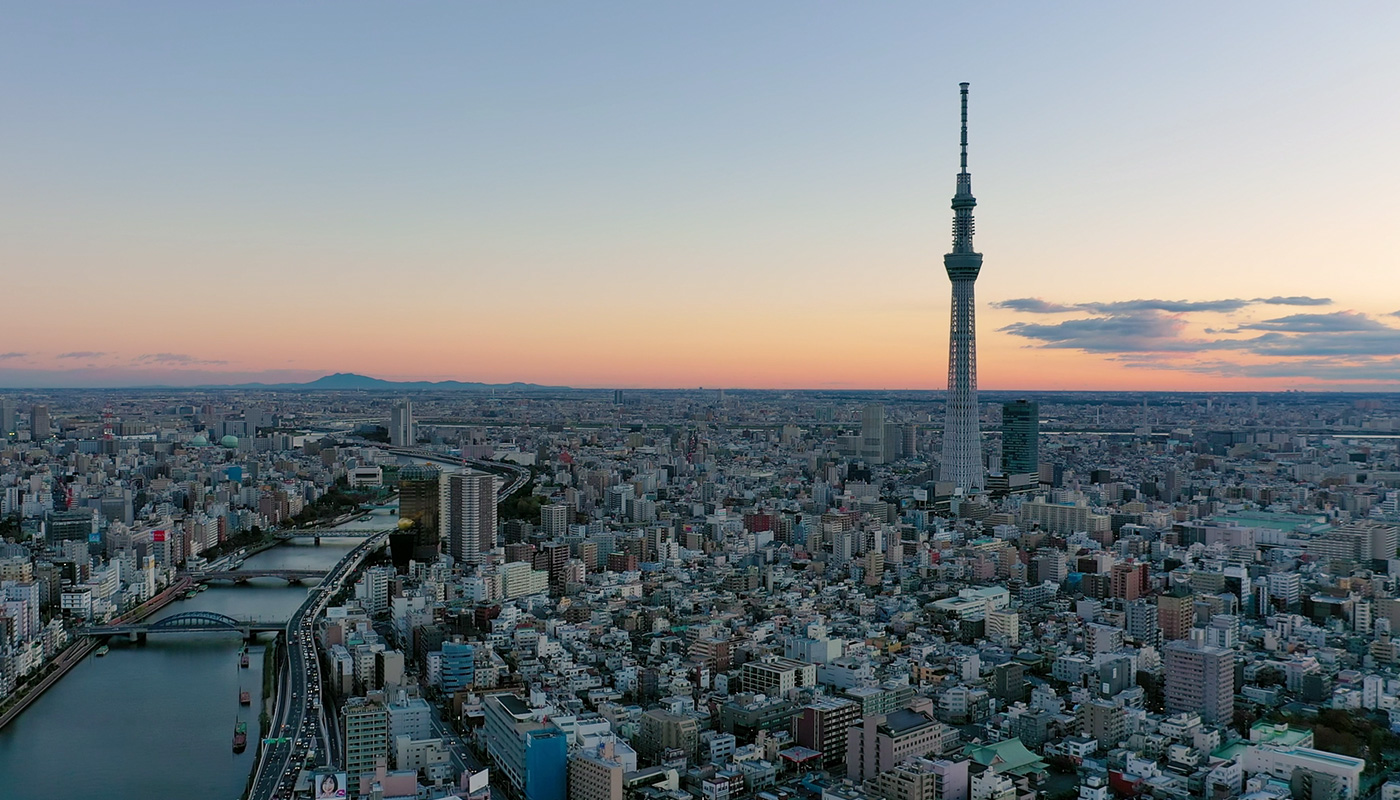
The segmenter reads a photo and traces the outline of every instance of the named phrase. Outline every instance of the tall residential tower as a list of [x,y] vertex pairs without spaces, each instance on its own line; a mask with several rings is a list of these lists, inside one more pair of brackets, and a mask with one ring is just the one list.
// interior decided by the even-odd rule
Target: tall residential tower
[[957,174],[956,190],[951,206],[954,211],[952,252],[944,256],[945,269],[952,284],[952,297],[946,410],[940,478],[968,492],[982,488],[984,481],[977,395],[974,285],[982,264],[982,255],[973,251],[974,213],[976,202],[971,190],[970,175],[967,169],[967,111],[968,83],[961,83],[961,171]]
[[440,502],[438,521],[441,539],[445,540],[447,551],[458,564],[481,564],[496,546],[498,489],[495,475],[472,471],[445,473],[439,478]]
[[412,447],[416,442],[412,412],[411,400],[404,399],[395,403],[392,408],[389,429],[390,444],[395,447]]

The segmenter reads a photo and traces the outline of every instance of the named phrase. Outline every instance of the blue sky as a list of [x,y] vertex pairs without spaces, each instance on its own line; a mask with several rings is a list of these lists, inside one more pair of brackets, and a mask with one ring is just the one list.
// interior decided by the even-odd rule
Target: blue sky
[[[1379,354],[1313,371],[1302,356],[1211,352],[1209,359],[1141,358],[1024,335],[1045,320],[996,303],[1033,297],[1069,306],[1155,299],[1207,301],[1293,295],[1330,298],[1322,313],[1361,314],[1390,330],[1400,303],[1397,236],[1400,121],[1400,7],[1393,4],[651,3],[4,4],[1,30],[0,223],[0,355],[0,385],[55,371],[102,380],[144,369],[200,381],[209,372],[316,374],[343,369],[382,375],[609,385],[822,385],[939,387],[946,342],[948,207],[956,164],[958,81],[972,82],[972,166],[985,268],[979,286],[983,384],[1059,388],[1069,367],[1091,387],[1232,386],[1267,366],[1269,386],[1342,385],[1397,366]],[[1161,329],[1173,354],[1208,328],[1240,330],[1291,311],[1254,305],[1224,319],[1156,309],[1114,324]],[[349,328],[408,319],[437,345],[408,357],[390,341],[345,347]],[[1083,319],[1114,319],[1114,313],[1081,308]]]

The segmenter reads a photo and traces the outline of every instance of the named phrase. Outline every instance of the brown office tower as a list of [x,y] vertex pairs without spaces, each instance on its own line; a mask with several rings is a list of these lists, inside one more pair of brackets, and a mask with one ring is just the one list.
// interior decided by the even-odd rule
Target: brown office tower
[[437,559],[440,549],[439,511],[440,507],[440,471],[435,467],[428,465],[408,465],[399,469],[400,520],[413,521],[414,527],[413,559],[423,562],[431,562]]
[[1194,597],[1189,594],[1170,594],[1157,596],[1158,622],[1164,640],[1181,640],[1189,638],[1194,618]]

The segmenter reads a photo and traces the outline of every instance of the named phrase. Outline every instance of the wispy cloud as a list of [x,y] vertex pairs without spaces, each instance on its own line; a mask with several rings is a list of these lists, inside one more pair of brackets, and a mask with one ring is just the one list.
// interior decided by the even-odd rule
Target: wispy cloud
[[1047,314],[1073,312],[1079,309],[1075,306],[1064,305],[1043,300],[1039,298],[1018,298],[996,302],[991,305],[995,307],[1028,313]]
[[1172,313],[1211,312],[1227,312],[1236,311],[1248,305],[1250,301],[1238,299],[1212,300],[1200,301],[1147,299],[1136,300],[1080,304],[1078,308],[1099,313],[1115,314],[1127,312],[1148,311],[1160,311]]
[[83,359],[103,357],[107,353],[100,351],[72,351],[58,354],[57,358],[64,359]]
[[1391,330],[1388,326],[1363,314],[1351,311],[1341,311],[1323,314],[1297,314],[1239,325],[1237,330],[1275,331],[1301,333],[1314,332],[1337,332]]
[[1379,318],[1351,310],[1320,313],[1300,313],[1258,320],[1244,320],[1227,327],[1194,328],[1190,323],[1192,313],[1231,314],[1253,304],[1307,306],[1327,305],[1331,300],[1307,297],[1281,297],[1250,300],[1180,301],[1144,300],[1081,303],[1071,307],[1031,298],[998,304],[1010,310],[1033,314],[1058,313],[1078,316],[1052,323],[1021,321],[1000,328],[1002,332],[1033,341],[1035,346],[1054,349],[1069,349],[1107,357],[1127,367],[1145,369],[1171,369],[1246,377],[1309,377],[1318,380],[1392,382],[1400,378],[1400,330]]
[[1273,305],[1306,306],[1316,306],[1329,305],[1333,302],[1330,298],[1317,298],[1306,296],[1275,296],[1268,298],[1256,298],[1254,302]]
[[63,367],[40,369],[17,366],[0,369],[0,388],[103,388],[181,386],[216,386],[258,382],[265,383],[305,382],[326,374],[329,370],[297,370],[231,371],[218,367],[202,367],[174,368],[157,364],[135,365],[90,366],[82,364],[67,364]]
[[4,353],[0,353],[0,360],[5,360],[23,358],[27,356],[27,353],[19,352],[8,352]]
[[154,353],[140,355],[133,359],[133,363],[144,364],[185,365],[219,365],[228,364],[226,360],[202,359],[185,353]]
[[1356,331],[1332,331],[1295,334],[1270,333],[1244,340],[1224,340],[1213,343],[1214,349],[1230,349],[1268,356],[1306,357],[1323,356],[1348,357],[1400,355],[1400,330],[1387,328],[1380,330]]
[[1186,324],[1181,318],[1156,311],[1145,311],[1069,320],[1053,324],[1015,323],[999,329],[1014,336],[1040,341],[1043,346],[1058,349],[1075,349],[1097,353],[1110,353],[1187,352],[1200,349],[1203,343],[1182,339],[1180,335]]
[[1138,299],[1123,301],[1064,304],[1037,298],[1015,298],[992,303],[994,307],[1026,313],[1055,314],[1088,311],[1101,314],[1115,314],[1140,311],[1161,311],[1169,313],[1186,313],[1201,312],[1230,313],[1254,304],[1301,306],[1319,306],[1331,304],[1332,299],[1304,296],[1275,296],[1270,298],[1203,300]]

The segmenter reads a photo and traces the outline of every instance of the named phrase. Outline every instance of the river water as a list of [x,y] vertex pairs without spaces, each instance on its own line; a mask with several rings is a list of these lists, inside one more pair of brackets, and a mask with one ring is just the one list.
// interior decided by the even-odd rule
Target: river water
[[[89,656],[0,732],[0,798],[15,800],[100,796],[112,800],[239,798],[254,764],[262,683],[262,643],[251,647],[249,669],[237,666],[242,637],[232,634],[153,634],[143,646],[114,640],[106,657]],[[208,610],[239,618],[285,620],[306,597],[308,586],[290,586],[277,579],[256,579],[244,585],[215,584],[192,599],[172,602],[149,621],[188,611]],[[297,539],[246,559],[245,569],[329,569],[362,539],[324,539],[318,547],[309,539]],[[341,528],[375,530],[392,527],[396,519],[391,511],[378,511]],[[231,747],[234,724],[239,718],[249,723],[249,747],[235,756]],[[253,705],[242,707],[237,703],[240,687],[252,691]]]

